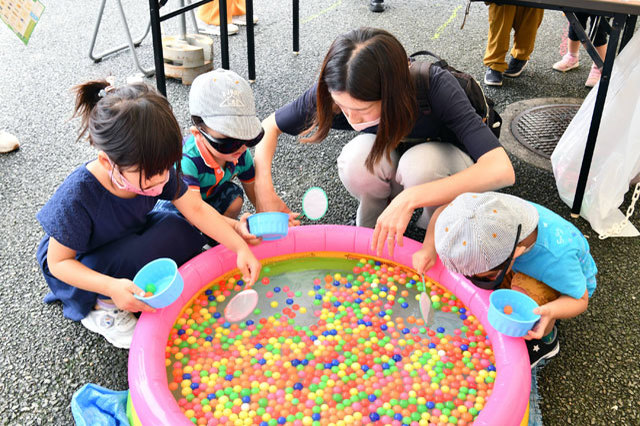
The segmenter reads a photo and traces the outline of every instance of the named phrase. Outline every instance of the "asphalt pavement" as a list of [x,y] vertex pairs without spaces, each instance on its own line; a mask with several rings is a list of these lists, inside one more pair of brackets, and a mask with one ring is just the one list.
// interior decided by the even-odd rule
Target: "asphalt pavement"
[[[76,142],[78,122],[69,121],[74,103],[69,88],[87,80],[115,74],[120,82],[137,73],[130,52],[117,53],[96,64],[87,55],[100,1],[50,1],[27,47],[2,24],[0,31],[0,126],[18,136],[22,145],[18,152],[0,155],[0,389],[0,421],[5,424],[72,424],[70,401],[73,392],[89,381],[115,390],[127,389],[127,351],[115,348],[79,324],[63,318],[60,304],[46,305],[41,301],[48,290],[35,261],[36,248],[43,233],[34,216],[62,181],[78,165],[95,157],[95,151],[85,142]],[[583,218],[574,222],[588,238],[599,269],[597,289],[586,312],[575,319],[559,322],[560,355],[542,369],[539,381],[543,418],[547,425],[572,424],[640,424],[640,340],[637,335],[640,324],[640,241],[637,237],[600,240]],[[284,0],[255,0],[257,80],[253,85],[259,117],[263,118],[304,91],[313,82],[330,43],[339,34],[360,26],[382,27],[396,35],[409,53],[427,48],[438,53],[454,65],[481,80],[485,71],[482,62],[487,32],[487,10],[483,3],[473,3],[464,30],[460,29],[465,4],[464,0],[386,0],[386,10],[378,15],[367,11],[368,0],[322,0],[301,2],[300,55],[292,54],[291,2]],[[303,145],[291,137],[281,137],[274,163],[276,189],[291,207],[299,210],[301,197],[307,188],[314,185],[324,187],[330,199],[330,211],[321,222],[347,224],[355,215],[356,204],[339,182],[335,163],[341,147],[356,133],[334,131],[322,144]],[[521,78],[505,80],[503,88],[487,88],[487,94],[495,100],[499,111],[519,100],[546,97],[584,98],[588,92],[583,87],[590,64],[583,49],[581,68],[566,74],[553,71],[550,66],[560,58],[559,45],[567,25],[560,12],[547,12],[538,34],[536,50]],[[559,198],[552,174],[512,157],[518,182],[505,191],[547,206],[567,218],[570,210]],[[124,42],[124,35],[114,2],[107,2],[106,13],[98,38],[97,51]],[[188,128],[188,87],[169,79],[167,96],[184,131]],[[229,39],[231,69],[247,78],[246,38],[243,30]],[[123,0],[134,35],[144,30],[148,13],[148,2]],[[148,36],[137,50],[145,67],[153,66],[152,40]],[[176,34],[179,28],[175,19],[162,24],[164,34]],[[420,239],[424,233],[412,225],[406,235]],[[215,37],[215,65],[220,67],[219,44]],[[162,12],[178,5],[171,0]],[[622,208],[626,210],[630,197],[628,193]],[[637,212],[632,223],[640,225]]]

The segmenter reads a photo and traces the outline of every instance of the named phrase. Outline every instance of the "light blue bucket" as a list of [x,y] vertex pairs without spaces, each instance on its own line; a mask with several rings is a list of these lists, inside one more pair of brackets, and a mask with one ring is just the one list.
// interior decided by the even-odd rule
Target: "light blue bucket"
[[156,288],[154,295],[149,297],[134,296],[140,300],[155,308],[162,308],[168,306],[178,299],[182,292],[184,284],[176,263],[171,258],[160,258],[148,263],[140,269],[133,279],[134,284],[145,291],[147,284],[153,284]]
[[[488,319],[491,325],[498,331],[506,335],[513,337],[521,337],[526,335],[540,318],[540,315],[534,314],[533,311],[538,305],[531,297],[521,292],[508,289],[500,289],[491,293],[490,298],[490,304],[488,312]],[[513,309],[512,313],[508,315],[504,313],[504,307],[508,305]]]
[[264,241],[270,241],[279,239],[285,237],[288,233],[289,214],[280,212],[263,212],[261,213],[253,214],[247,218],[250,233],[259,237],[262,237]]

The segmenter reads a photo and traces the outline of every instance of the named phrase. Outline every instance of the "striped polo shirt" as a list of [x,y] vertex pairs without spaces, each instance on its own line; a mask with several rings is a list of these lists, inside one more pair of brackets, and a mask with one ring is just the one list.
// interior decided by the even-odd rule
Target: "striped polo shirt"
[[199,189],[203,200],[216,196],[217,188],[219,188],[221,183],[228,181],[237,176],[241,182],[246,183],[252,182],[255,178],[255,171],[252,156],[249,150],[245,151],[238,159],[236,163],[226,162],[224,169],[220,167],[211,154],[204,146],[200,147],[196,141],[195,136],[191,135],[185,139],[183,145],[183,155],[181,164],[184,180],[188,185],[190,189]]

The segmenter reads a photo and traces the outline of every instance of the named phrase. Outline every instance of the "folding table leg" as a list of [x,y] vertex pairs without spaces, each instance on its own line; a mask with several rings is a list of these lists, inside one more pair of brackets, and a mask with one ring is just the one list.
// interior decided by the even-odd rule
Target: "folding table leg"
[[94,50],[106,3],[107,0],[102,0],[100,7],[89,50],[89,57],[95,62],[99,62],[106,56],[126,49],[130,49],[137,68],[147,77],[154,74],[154,69],[144,69],[140,64],[135,48],[139,46],[140,44],[149,33],[151,27],[151,23],[150,21],[141,37],[134,41],[131,35],[126,17],[120,0],[116,0],[122,22],[127,40],[127,44],[122,45],[95,55]]
[[622,27],[626,16],[623,14],[615,14],[614,20],[608,44],[602,73],[597,93],[592,117],[580,171],[573,203],[571,211],[571,216],[575,218],[579,216],[585,191],[599,129],[615,57],[618,43]]

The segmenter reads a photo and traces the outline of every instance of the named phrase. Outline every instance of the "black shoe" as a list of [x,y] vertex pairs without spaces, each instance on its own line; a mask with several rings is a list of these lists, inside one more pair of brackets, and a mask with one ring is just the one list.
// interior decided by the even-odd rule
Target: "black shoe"
[[383,12],[384,10],[384,0],[370,0],[369,9],[372,12],[377,12],[375,13]]
[[527,340],[526,342],[532,370],[542,359],[550,359],[559,353],[559,342],[557,330],[554,325],[553,331],[555,335],[554,340],[550,343],[544,343],[542,339]]
[[503,80],[503,73],[500,72],[492,69],[489,66],[485,74],[484,81],[486,85],[493,86],[502,86]]
[[527,60],[521,60],[511,57],[507,70],[502,74],[506,77],[510,77],[513,78],[517,77],[521,75],[525,67],[528,62]]

